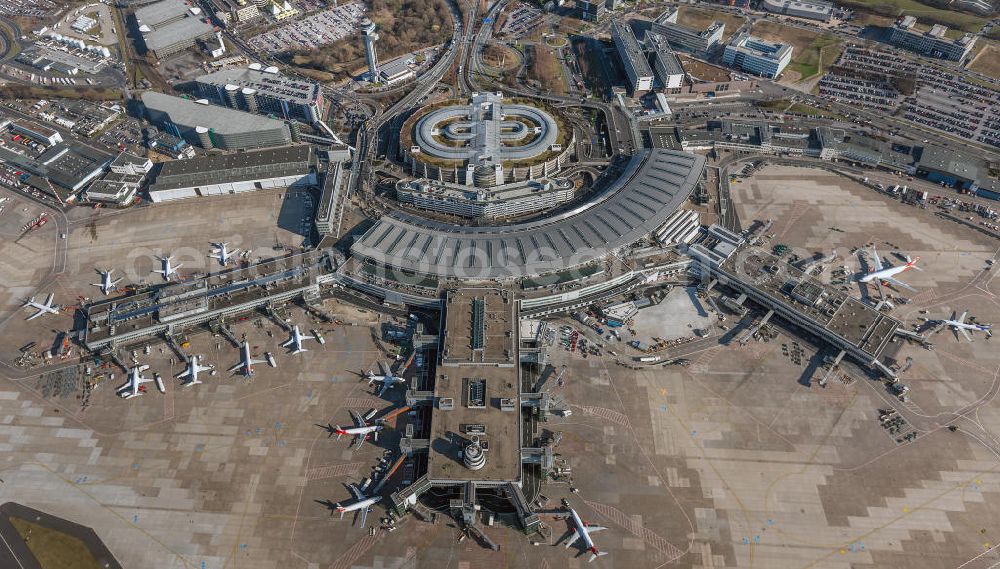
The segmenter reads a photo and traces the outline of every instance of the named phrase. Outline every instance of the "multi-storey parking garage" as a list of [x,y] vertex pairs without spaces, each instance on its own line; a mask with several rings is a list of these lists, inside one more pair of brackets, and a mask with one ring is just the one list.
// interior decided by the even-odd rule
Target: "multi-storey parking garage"
[[413,175],[438,181],[487,187],[552,175],[569,160],[573,141],[572,129],[561,129],[559,120],[552,112],[531,104],[504,98],[503,93],[475,93],[467,103],[454,101],[419,112],[404,125],[402,135],[403,156]]

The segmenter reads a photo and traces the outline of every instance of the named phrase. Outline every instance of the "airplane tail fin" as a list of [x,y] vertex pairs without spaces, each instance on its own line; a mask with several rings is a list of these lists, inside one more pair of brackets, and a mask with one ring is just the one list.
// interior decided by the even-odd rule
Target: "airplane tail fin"
[[924,270],[915,264],[922,258],[918,256],[907,262],[907,267],[910,268],[920,271]]

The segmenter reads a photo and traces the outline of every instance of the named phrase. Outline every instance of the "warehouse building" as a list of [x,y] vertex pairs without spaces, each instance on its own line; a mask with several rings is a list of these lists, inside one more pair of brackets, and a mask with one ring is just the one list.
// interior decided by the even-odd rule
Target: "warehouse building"
[[925,55],[955,61],[961,61],[969,54],[976,42],[976,37],[968,32],[959,38],[953,39],[946,36],[948,30],[946,26],[935,24],[927,31],[920,30],[917,26],[917,20],[912,16],[906,16],[897,22],[889,31],[888,42],[893,45]]
[[153,163],[149,158],[137,156],[122,151],[109,165],[109,172],[101,179],[93,183],[86,191],[87,201],[108,203],[123,206],[131,205],[135,201],[137,194],[153,167]]
[[634,94],[651,90],[653,82],[653,72],[631,27],[627,24],[623,24],[614,20],[611,27],[612,37],[617,51],[629,80],[629,93]]
[[828,22],[832,19],[834,8],[834,4],[820,0],[762,0],[761,7],[768,12],[776,13],[784,15]]
[[112,159],[111,155],[92,147],[72,141],[58,143],[38,156],[33,158],[5,147],[0,147],[0,161],[8,165],[23,171],[22,179],[26,184],[66,202],[73,200],[77,192],[103,173],[105,168]]
[[298,141],[298,130],[295,124],[224,107],[209,105],[207,100],[195,101],[151,91],[142,94],[142,100],[147,118],[154,124],[194,145],[207,149],[237,150],[288,145]]
[[703,30],[699,30],[678,24],[678,10],[675,6],[664,11],[651,25],[652,31],[665,37],[673,48],[699,54],[706,54],[721,43],[725,29],[725,24],[720,21],[714,21]]
[[146,49],[151,52],[159,59],[193,46],[197,41],[212,38],[215,33],[214,27],[208,22],[207,16],[202,13],[201,9],[190,5],[181,0],[162,0],[155,3],[143,6],[135,10],[134,15],[138,29],[142,36]]
[[723,62],[727,65],[738,68],[744,72],[773,79],[777,78],[785,68],[791,62],[793,49],[791,45],[779,42],[771,42],[746,34],[742,34],[735,38],[726,46],[723,57]]
[[193,197],[232,194],[262,189],[304,187],[315,185],[317,179],[312,150],[310,146],[293,146],[266,150],[167,162],[163,164],[148,191],[151,200],[156,203]]
[[268,114],[312,124],[320,120],[324,105],[323,93],[319,84],[305,79],[288,77],[280,74],[276,67],[264,67],[256,62],[245,68],[228,69],[200,76],[195,81],[200,95],[211,100],[232,108],[254,113]]

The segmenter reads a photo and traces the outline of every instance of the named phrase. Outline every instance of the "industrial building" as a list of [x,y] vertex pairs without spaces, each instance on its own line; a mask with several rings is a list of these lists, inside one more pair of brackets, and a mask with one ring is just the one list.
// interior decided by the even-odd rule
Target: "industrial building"
[[643,51],[630,26],[613,19],[611,27],[612,38],[618,54],[622,62],[629,81],[628,87],[629,91],[633,95],[651,90],[653,85],[653,71],[649,64]]
[[210,149],[237,150],[288,145],[298,140],[298,127],[292,122],[279,120],[219,106],[210,105],[207,100],[195,101],[147,90],[141,97],[148,120],[168,132],[202,148]]
[[111,203],[120,206],[127,206],[134,202],[138,192],[154,166],[150,159],[122,152],[112,160],[109,166],[109,171],[105,176],[88,187],[85,194],[88,201],[95,202]]
[[834,11],[834,4],[820,0],[762,0],[760,6],[766,11],[790,16],[827,22],[831,21]]
[[899,20],[888,32],[888,42],[893,45],[928,56],[955,61],[961,61],[970,53],[976,42],[976,36],[968,33],[959,38],[954,39],[947,37],[948,27],[936,23],[928,30],[924,31],[919,28],[915,16],[906,16]]
[[722,61],[727,65],[738,68],[744,72],[773,79],[777,78],[785,68],[791,62],[793,49],[791,45],[779,42],[773,42],[765,40],[746,34],[741,34],[730,42],[725,48]]
[[193,46],[197,41],[213,38],[216,29],[208,22],[207,16],[203,14],[200,8],[190,5],[182,0],[161,0],[156,3],[145,5],[135,10],[134,15],[138,29],[142,36],[146,49],[158,58],[162,58]]
[[494,219],[515,217],[554,207],[571,200],[575,194],[575,186],[570,180],[562,178],[544,178],[494,186],[487,188],[478,188],[426,179],[402,180],[396,184],[396,197],[399,202],[427,210],[470,218]]
[[162,165],[148,191],[151,201],[158,202],[202,196],[232,194],[262,189],[313,186],[318,182],[311,147],[305,145],[167,162]]
[[200,95],[211,100],[235,109],[243,110],[251,113],[270,114],[291,120],[299,120],[308,124],[313,124],[321,119],[324,106],[323,92],[319,84],[313,81],[281,75],[276,67],[264,67],[256,62],[245,68],[228,69],[200,76],[195,81]]
[[9,123],[9,129],[14,133],[22,135],[46,146],[52,146],[63,141],[62,135],[57,131],[53,129],[31,121],[20,120]]
[[67,142],[59,142],[34,158],[5,147],[0,147],[0,161],[10,166],[23,171],[21,178],[26,184],[66,202],[73,201],[77,192],[103,173],[106,166],[112,159],[112,155],[75,141],[71,140]]
[[713,50],[722,40],[726,25],[720,21],[714,21],[703,30],[694,29],[677,23],[678,10],[675,6],[666,10],[650,24],[650,29],[654,32],[663,36],[674,49],[682,50],[700,55],[704,55]]
[[1000,165],[991,162],[976,153],[935,146],[924,146],[915,150],[915,169],[917,174],[925,176],[931,181],[944,183],[951,186],[972,191],[994,199],[1000,199],[1000,180],[992,173],[1000,170]]

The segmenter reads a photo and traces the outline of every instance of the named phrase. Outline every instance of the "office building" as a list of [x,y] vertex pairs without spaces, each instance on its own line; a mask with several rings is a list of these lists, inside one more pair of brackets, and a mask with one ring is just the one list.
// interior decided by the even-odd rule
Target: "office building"
[[723,63],[748,73],[773,79],[778,77],[792,59],[792,46],[784,43],[767,41],[747,34],[742,34],[735,38],[726,46],[723,57]]
[[726,25],[720,21],[714,21],[703,30],[688,27],[677,23],[678,15],[677,7],[668,9],[650,24],[652,31],[663,36],[674,49],[682,50],[697,54],[706,54],[717,46],[722,40]]
[[207,18],[199,8],[189,5],[182,0],[163,0],[135,9],[134,15],[138,29],[142,36],[146,49],[151,52],[159,59],[191,47],[198,41],[212,38],[215,33],[214,27],[207,22]]
[[575,194],[575,186],[570,180],[562,178],[543,179],[515,182],[491,187],[487,189],[425,179],[403,180],[396,184],[396,196],[398,201],[421,209],[450,214],[463,217],[491,219],[515,217],[551,208],[571,200]]
[[154,165],[150,159],[122,152],[109,164],[109,172],[101,179],[93,183],[86,191],[86,197],[88,201],[95,202],[111,203],[120,206],[127,206],[135,202],[137,193]]
[[933,25],[929,30],[923,31],[917,27],[917,20],[911,16],[906,16],[897,22],[889,31],[888,40],[890,44],[928,56],[955,61],[961,61],[969,54],[976,42],[976,37],[967,33],[956,39],[946,37],[948,27],[937,24]]
[[605,0],[576,0],[576,6],[577,16],[582,20],[592,22],[598,21],[603,15],[606,9],[606,4]]
[[317,178],[311,147],[302,145],[257,151],[173,161],[164,163],[147,191],[153,203],[194,197],[233,194],[272,188],[303,187],[315,185]]
[[651,90],[653,83],[653,72],[631,27],[627,24],[623,24],[614,20],[611,27],[612,37],[618,54],[623,63],[624,68],[629,81],[629,92],[635,94]]
[[236,150],[287,145],[298,140],[297,126],[293,123],[208,104],[207,100],[195,101],[151,91],[141,94],[147,120],[164,130],[202,148],[209,149]]
[[832,3],[819,0],[762,0],[761,6],[765,11],[796,17],[829,22],[832,18],[834,7]]
[[666,37],[651,30],[646,33],[644,43],[655,78],[654,87],[665,89],[677,89],[682,87],[685,73],[682,65],[667,41]]
[[290,120],[298,120],[312,125],[321,119],[324,105],[323,91],[318,83],[309,80],[281,75],[276,67],[264,67],[256,62],[245,68],[228,69],[200,76],[195,81],[200,95],[228,107],[254,113],[274,115]]

